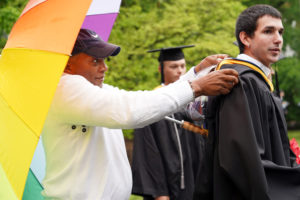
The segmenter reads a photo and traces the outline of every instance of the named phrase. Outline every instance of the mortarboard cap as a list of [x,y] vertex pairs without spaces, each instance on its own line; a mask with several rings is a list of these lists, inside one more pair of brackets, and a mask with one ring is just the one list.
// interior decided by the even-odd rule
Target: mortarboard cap
[[179,60],[184,58],[184,54],[182,50],[184,48],[194,47],[196,45],[183,45],[185,46],[170,47],[157,49],[146,51],[150,53],[153,52],[160,52],[158,59],[160,62],[163,61],[172,61]]
[[182,50],[184,48],[194,47],[196,45],[182,45],[184,46],[171,47],[156,49],[147,51],[148,53],[157,52],[159,51],[160,53],[158,59],[159,63],[160,61],[161,69],[161,82],[164,83],[163,68],[163,62],[166,61],[174,61],[184,59],[184,54]]

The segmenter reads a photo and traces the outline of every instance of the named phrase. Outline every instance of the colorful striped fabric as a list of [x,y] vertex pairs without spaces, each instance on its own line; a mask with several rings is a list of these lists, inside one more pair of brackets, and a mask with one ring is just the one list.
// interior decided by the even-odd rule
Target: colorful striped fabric
[[82,26],[84,28],[91,29],[98,33],[98,34],[104,41],[108,41],[109,36],[117,16],[119,12],[121,1],[122,0],[111,0],[104,2],[100,0],[94,0],[91,5],[89,9],[86,17]]
[[[94,0],[91,5],[85,18],[83,23],[82,28],[86,28],[91,29],[97,32],[103,40],[107,41],[116,18],[118,14],[120,8],[121,0],[107,0],[103,5],[103,1],[99,0]],[[29,172],[23,197],[23,200],[30,200],[28,195],[24,196],[26,194],[30,194],[34,196],[39,199],[43,199],[40,193],[42,189],[42,185],[41,184],[43,179],[45,175],[45,158],[43,146],[41,140],[40,140],[35,151],[31,164],[31,168]],[[44,0],[40,0],[39,2],[35,2],[35,5],[39,3]]]
[[[121,0],[30,0],[12,29],[9,38],[0,58],[0,199],[21,199],[27,177],[26,187],[23,198],[24,200],[31,199],[42,199],[40,192],[42,188],[41,182],[44,172],[43,152],[43,148],[36,148],[47,113],[58,82],[71,52],[77,35],[81,27],[91,29],[97,32],[103,40],[107,41],[112,27],[119,11]],[[35,155],[34,162],[31,162],[34,151]],[[29,171],[30,162],[32,169]]]
[[3,51],[0,60],[0,199],[21,199],[31,160],[38,142],[41,131],[58,82],[68,59],[78,33],[87,12],[91,4],[92,0],[31,0],[11,31],[6,45]]
[[26,182],[24,191],[23,195],[22,200],[42,200],[44,199],[42,195],[41,194],[41,190],[42,192],[43,188],[41,184],[38,180],[34,173],[33,173],[31,169],[30,168]]

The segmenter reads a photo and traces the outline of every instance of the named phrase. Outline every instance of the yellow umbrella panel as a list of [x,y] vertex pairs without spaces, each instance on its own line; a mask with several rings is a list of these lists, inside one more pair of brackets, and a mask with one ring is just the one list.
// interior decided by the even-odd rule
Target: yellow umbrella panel
[[28,3],[33,6],[21,15],[11,31],[10,36],[0,59],[0,199],[21,199],[26,179],[33,154],[39,139],[40,134],[53,96],[58,82],[68,59],[77,35],[92,0],[51,0],[43,1],[33,0]]

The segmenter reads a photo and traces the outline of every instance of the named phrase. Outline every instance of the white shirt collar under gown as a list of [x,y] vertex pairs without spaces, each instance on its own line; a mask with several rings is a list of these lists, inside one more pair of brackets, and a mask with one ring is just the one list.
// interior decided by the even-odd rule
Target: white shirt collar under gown
[[269,77],[271,72],[271,69],[263,64],[259,61],[245,54],[240,54],[237,56],[237,60],[238,59],[250,62],[258,66],[264,73],[267,77]]

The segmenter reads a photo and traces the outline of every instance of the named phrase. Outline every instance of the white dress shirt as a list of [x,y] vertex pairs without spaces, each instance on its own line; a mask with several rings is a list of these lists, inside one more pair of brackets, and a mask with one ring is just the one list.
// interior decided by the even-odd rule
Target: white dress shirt
[[131,92],[123,90],[104,84],[102,88],[92,84],[82,76],[66,74],[62,76],[57,89],[44,126],[42,136],[46,157],[46,174],[43,182],[44,190],[42,193],[46,199],[77,200],[122,200],[129,199],[131,193],[132,183],[132,178],[131,171],[126,152],[124,139],[121,129],[142,127],[159,120],[165,116],[177,111],[193,100],[193,93],[187,79],[192,79],[196,76],[192,69],[177,82],[153,91],[141,91]]

